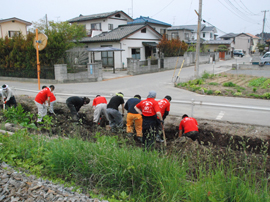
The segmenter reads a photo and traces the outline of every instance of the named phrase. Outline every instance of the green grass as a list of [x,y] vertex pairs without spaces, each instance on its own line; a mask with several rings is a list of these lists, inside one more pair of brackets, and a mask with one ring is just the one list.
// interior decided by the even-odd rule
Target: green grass
[[262,78],[253,79],[249,82],[248,86],[251,87],[260,87],[267,79],[268,78],[260,77]]
[[210,82],[209,85],[219,86],[218,85],[220,84],[216,82]]
[[235,87],[237,85],[232,82],[226,82],[222,84],[224,85],[222,86],[227,87]]

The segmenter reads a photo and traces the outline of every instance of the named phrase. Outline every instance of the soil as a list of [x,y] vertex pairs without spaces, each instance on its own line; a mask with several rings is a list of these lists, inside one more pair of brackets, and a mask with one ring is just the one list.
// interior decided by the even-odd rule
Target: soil
[[[249,82],[252,80],[260,77],[253,76],[247,75],[237,75],[228,73],[224,73],[218,74],[211,78],[205,79],[204,83],[200,85],[195,85],[202,88],[201,89],[197,89],[195,90],[187,86],[183,87],[181,86],[177,86],[180,88],[192,91],[201,94],[208,94],[209,90],[212,90],[211,94],[219,96],[241,97],[254,98],[262,98],[258,96],[252,96],[251,94],[263,95],[265,93],[270,92],[270,86],[269,86],[265,89],[264,89],[257,87],[252,87],[248,86]],[[227,82],[231,82],[237,85],[234,87],[226,87],[222,85]],[[241,93],[241,95],[235,95],[236,92]],[[212,85],[209,83],[216,83],[216,85]],[[215,91],[220,91],[220,93],[215,93]],[[254,93],[254,88],[256,88],[255,92]]]

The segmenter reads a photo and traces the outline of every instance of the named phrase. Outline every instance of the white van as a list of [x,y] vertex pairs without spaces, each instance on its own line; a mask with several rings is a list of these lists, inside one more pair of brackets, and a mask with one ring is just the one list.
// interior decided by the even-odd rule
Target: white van
[[270,63],[270,52],[267,52],[261,57],[259,65],[262,66],[266,64],[266,63]]

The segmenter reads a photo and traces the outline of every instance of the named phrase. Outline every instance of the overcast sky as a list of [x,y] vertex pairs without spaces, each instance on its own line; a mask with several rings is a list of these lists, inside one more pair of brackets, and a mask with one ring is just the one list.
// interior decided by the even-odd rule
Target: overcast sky
[[[0,19],[5,19],[13,17],[16,17],[30,22],[37,21],[42,18],[47,14],[48,20],[61,21],[65,21],[80,15],[87,15],[113,11],[118,10],[122,10],[134,18],[142,16],[146,16],[174,25],[184,25],[197,24],[197,16],[194,11],[199,9],[199,0],[115,0],[34,0],[0,0]],[[219,32],[220,35],[231,32],[236,33],[247,32],[245,33],[257,34],[262,32],[263,20],[263,10],[270,10],[270,0],[203,0],[202,14],[202,18],[224,32]],[[266,19],[265,32],[270,33],[270,12],[266,12]],[[210,26],[207,22],[206,25]]]

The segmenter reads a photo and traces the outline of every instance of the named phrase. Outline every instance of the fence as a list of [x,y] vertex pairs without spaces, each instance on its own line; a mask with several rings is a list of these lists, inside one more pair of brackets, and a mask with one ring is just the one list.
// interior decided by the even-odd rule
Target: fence
[[[6,77],[10,77],[27,78],[37,78],[37,70],[36,68],[30,69],[16,69],[10,68],[6,69],[6,68],[4,69],[0,69],[0,76]],[[54,68],[52,67],[47,67],[41,66],[40,77],[42,79],[55,79]]]

